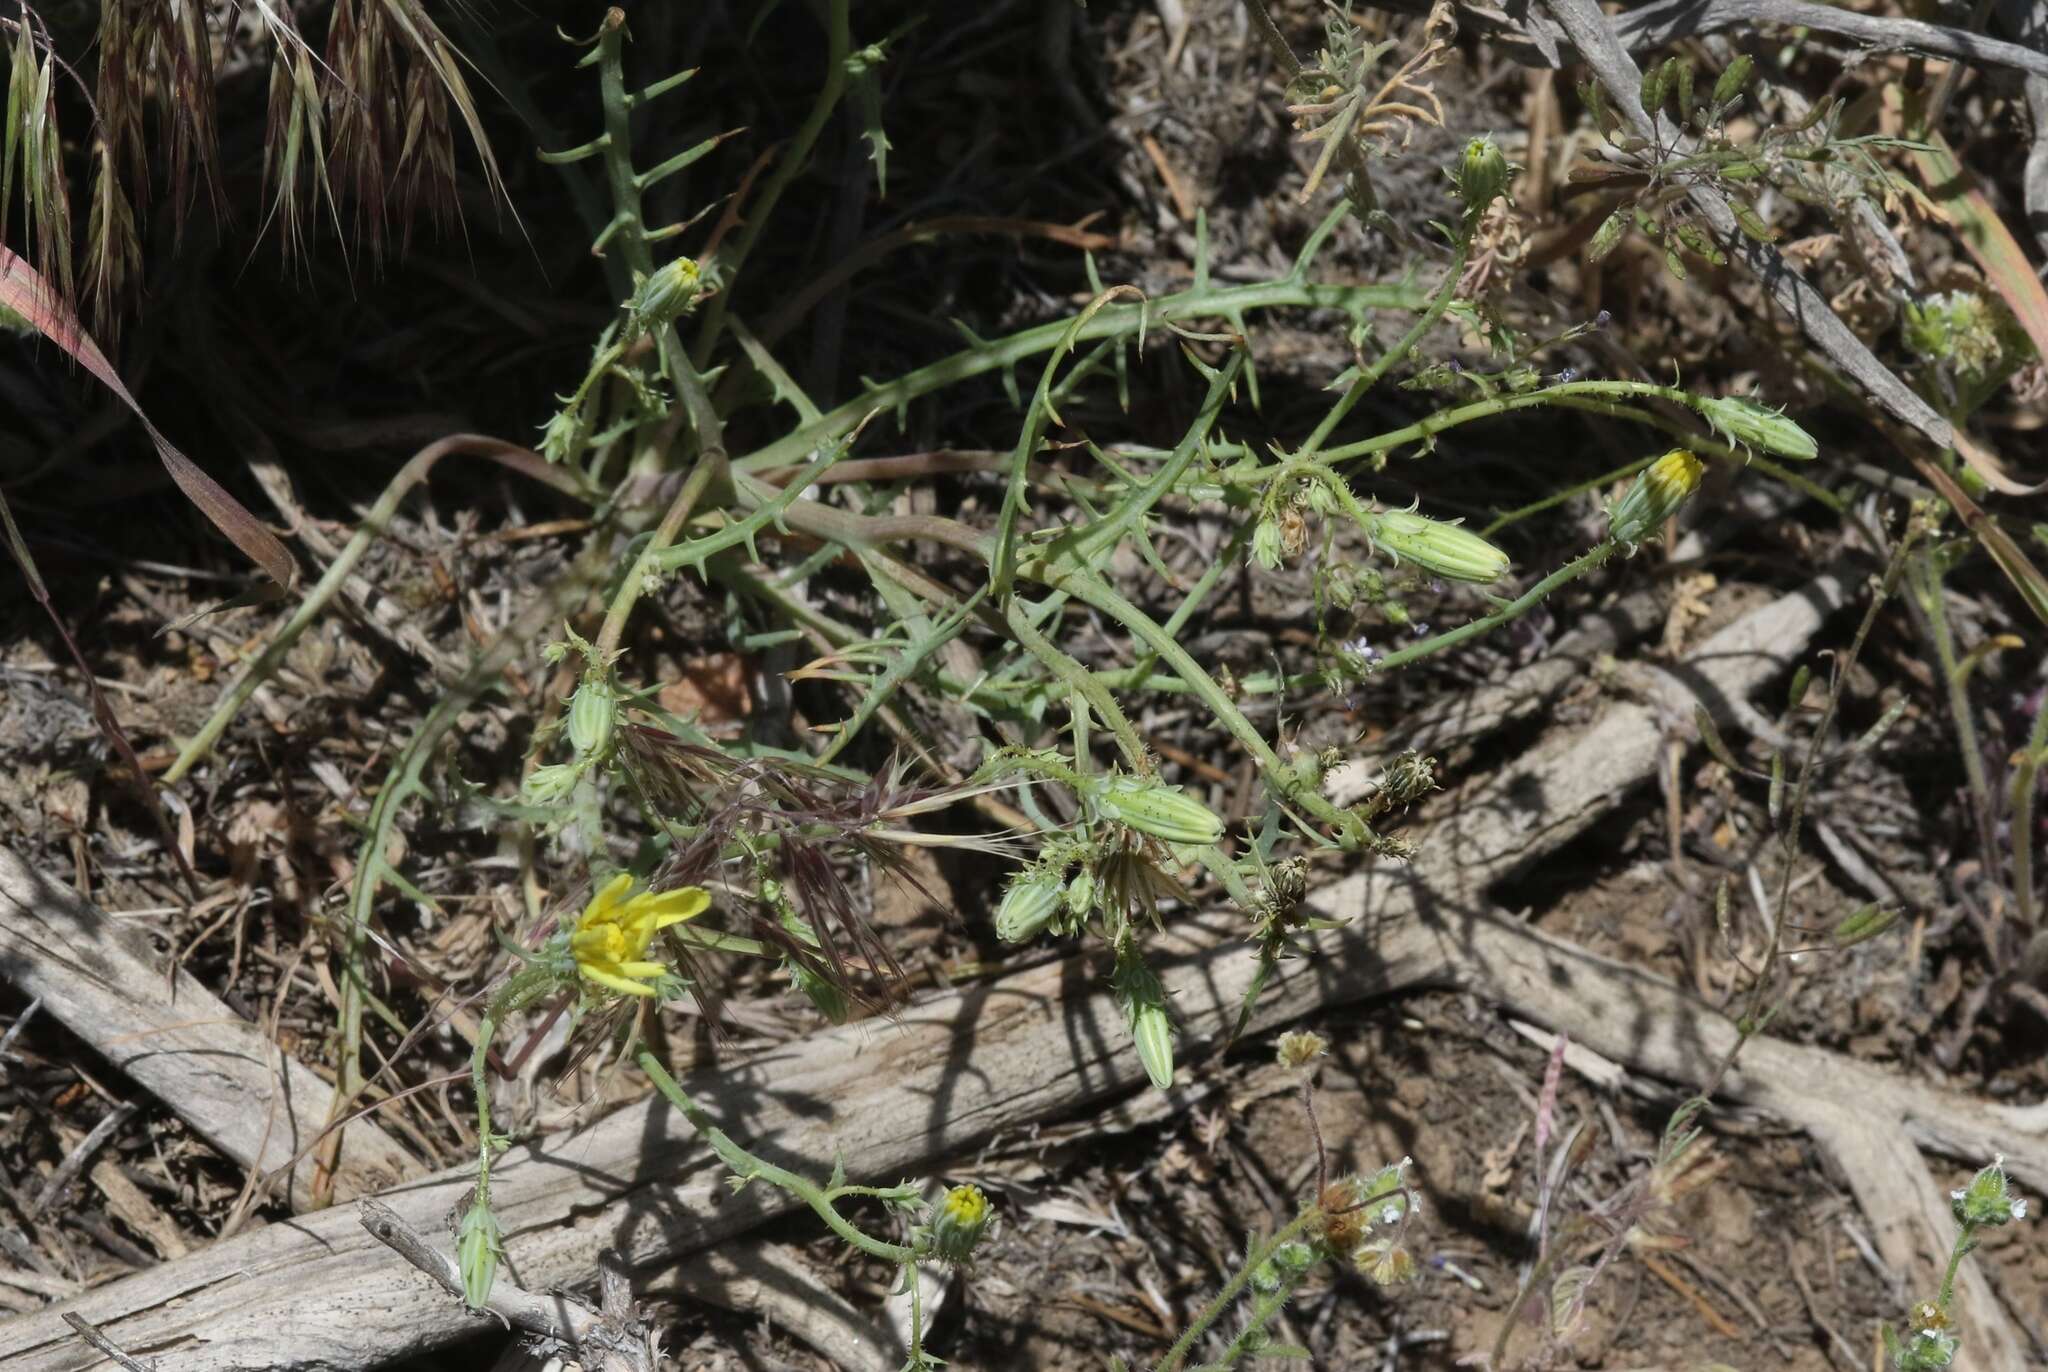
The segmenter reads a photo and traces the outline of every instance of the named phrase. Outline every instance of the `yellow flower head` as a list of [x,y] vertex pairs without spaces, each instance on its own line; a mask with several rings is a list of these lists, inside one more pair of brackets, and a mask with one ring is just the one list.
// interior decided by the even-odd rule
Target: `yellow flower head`
[[644,892],[627,898],[634,879],[621,872],[595,894],[579,918],[569,940],[579,975],[609,990],[645,997],[654,996],[653,982],[668,972],[666,964],[645,958],[656,931],[696,917],[710,906],[708,894],[699,887],[682,887],[662,892]]
[[945,1218],[951,1223],[963,1226],[978,1226],[986,1219],[989,1203],[984,1193],[976,1186],[969,1184],[951,1188],[943,1199],[942,1205]]
[[985,1194],[976,1186],[967,1184],[951,1188],[936,1207],[930,1230],[933,1254],[947,1262],[964,1263],[970,1259],[976,1245],[987,1230],[992,1217],[990,1204]]
[[1609,505],[1610,538],[1630,548],[1653,537],[1662,524],[1682,506],[1698,487],[1705,467],[1691,451],[1675,448],[1653,462],[1618,500]]

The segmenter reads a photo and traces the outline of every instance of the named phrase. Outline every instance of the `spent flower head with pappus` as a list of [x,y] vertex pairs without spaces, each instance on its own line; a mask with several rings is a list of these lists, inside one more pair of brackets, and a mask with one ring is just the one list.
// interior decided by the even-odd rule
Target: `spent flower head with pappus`
[[1300,1069],[1308,1066],[1327,1053],[1330,1041],[1314,1031],[1302,1030],[1281,1034],[1276,1046],[1276,1055],[1280,1066],[1289,1069]]

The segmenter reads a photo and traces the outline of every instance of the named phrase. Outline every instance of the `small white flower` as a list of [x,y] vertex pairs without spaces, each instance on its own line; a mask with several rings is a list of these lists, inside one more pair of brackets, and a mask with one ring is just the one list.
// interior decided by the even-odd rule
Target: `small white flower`
[[2016,1199],[2011,1202],[2011,1215],[2016,1221],[2026,1218],[2028,1203],[2025,1199]]
[[1395,1223],[1400,1219],[1402,1211],[1400,1206],[1390,1202],[1382,1208],[1380,1215],[1381,1223],[1390,1225]]

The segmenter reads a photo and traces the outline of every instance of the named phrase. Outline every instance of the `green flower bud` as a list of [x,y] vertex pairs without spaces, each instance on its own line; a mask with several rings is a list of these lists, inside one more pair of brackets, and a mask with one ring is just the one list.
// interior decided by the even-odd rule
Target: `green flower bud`
[[475,1199],[461,1219],[458,1229],[458,1259],[466,1304],[472,1309],[482,1309],[493,1286],[498,1265],[503,1256],[502,1233],[494,1215],[484,1200]]
[[1071,915],[1078,919],[1085,919],[1095,905],[1097,883],[1094,873],[1084,866],[1065,887],[1065,905]]
[[1174,1069],[1174,1038],[1171,1017],[1166,1007],[1164,990],[1155,973],[1141,961],[1133,960],[1119,967],[1114,986],[1115,993],[1124,1011],[1138,1054],[1152,1084],[1162,1091],[1171,1087]]
[[1310,1245],[1297,1241],[1290,1241],[1279,1246],[1274,1252],[1271,1260],[1285,1275],[1294,1276],[1305,1271],[1317,1261],[1317,1255]]
[[1282,535],[1277,523],[1269,518],[1261,518],[1254,528],[1251,541],[1251,560],[1261,567],[1270,570],[1278,568],[1282,561]]
[[553,415],[543,429],[538,451],[550,462],[558,464],[576,459],[585,445],[581,417],[578,409],[566,408]]
[[1817,445],[1814,439],[1782,413],[1738,397],[1700,399],[1697,408],[1717,431],[1732,442],[1790,459],[1811,460],[1817,456]]
[[1885,1347],[1896,1372],[1940,1372],[1952,1365],[1958,1344],[1956,1337],[1944,1330],[1928,1329],[1917,1331],[1907,1340],[1901,1341],[1888,1324],[1880,1327]]
[[1653,536],[1667,518],[1676,512],[1697,488],[1705,467],[1691,451],[1675,448],[1652,463],[1620,498],[1609,505],[1610,538],[1631,548]]
[[611,742],[617,719],[617,700],[608,682],[600,676],[585,676],[572,698],[569,714],[568,730],[571,743],[579,758],[601,756]]
[[1467,220],[1476,221],[1492,203],[1504,193],[1510,177],[1510,168],[1504,156],[1490,135],[1472,138],[1465,147],[1455,179],[1459,196],[1464,201]]
[[1996,1227],[2026,1216],[2028,1201],[2011,1196],[2003,1166],[2003,1157],[1999,1154],[1993,1163],[1980,1170],[1966,1189],[1952,1192],[1953,1212],[1957,1220],[1962,1223]]
[[698,263],[686,257],[678,257],[660,267],[641,281],[629,306],[636,332],[658,329],[674,321],[694,304],[700,275]]
[[1058,871],[1044,868],[1034,868],[1017,873],[1007,884],[995,915],[994,924],[998,937],[1005,943],[1021,943],[1034,937],[1049,923],[1061,903],[1063,892],[1062,878]]
[[559,764],[539,767],[526,779],[523,789],[527,800],[538,805],[556,805],[566,800],[574,788],[582,770],[577,764]]
[[935,1256],[952,1263],[962,1263],[970,1258],[975,1247],[987,1230],[992,1216],[992,1209],[986,1195],[976,1186],[970,1184],[952,1187],[936,1207],[931,1227],[932,1246]]
[[1199,801],[1180,790],[1155,778],[1116,773],[1101,779],[1094,788],[1095,805],[1104,818],[1172,844],[1205,847],[1217,843],[1224,833],[1224,822]]
[[1493,582],[1506,571],[1511,562],[1503,551],[1456,523],[1433,520],[1407,511],[1382,511],[1375,520],[1370,536],[1375,544],[1399,560],[1405,560],[1437,576],[1450,580],[1482,584]]

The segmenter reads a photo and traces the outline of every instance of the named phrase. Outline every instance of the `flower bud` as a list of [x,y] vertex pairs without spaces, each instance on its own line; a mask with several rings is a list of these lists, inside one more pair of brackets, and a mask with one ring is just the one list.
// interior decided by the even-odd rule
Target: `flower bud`
[[611,742],[616,723],[617,702],[609,684],[600,675],[585,676],[572,698],[569,714],[568,730],[571,744],[579,758],[600,756]]
[[1290,1241],[1279,1246],[1274,1252],[1271,1260],[1287,1276],[1296,1276],[1305,1271],[1315,1263],[1317,1257],[1310,1245],[1297,1241]]
[[967,1261],[988,1227],[993,1212],[986,1196],[977,1186],[967,1184],[951,1188],[935,1208],[931,1231],[934,1254],[945,1261],[959,1263]]
[[1506,159],[1490,135],[1472,138],[1465,147],[1455,179],[1459,196],[1464,201],[1467,220],[1476,221],[1493,202],[1503,194],[1507,186],[1510,172]]
[[1885,1347],[1896,1372],[1941,1372],[1952,1365],[1959,1341],[1946,1330],[1921,1329],[1902,1342],[1887,1324],[1880,1327]]
[[1278,525],[1273,519],[1261,517],[1254,527],[1251,542],[1251,560],[1259,566],[1269,570],[1278,568],[1282,561],[1282,535]]
[[636,331],[651,331],[665,326],[683,314],[694,302],[701,269],[691,258],[679,257],[660,267],[641,281],[629,305]]
[[2027,1215],[2027,1201],[2011,1196],[2003,1166],[2003,1158],[2000,1154],[1993,1163],[1980,1170],[1966,1189],[1952,1192],[1953,1212],[1957,1220],[1962,1223],[1997,1227]]
[[494,1215],[485,1200],[475,1199],[461,1219],[458,1229],[458,1256],[465,1301],[471,1309],[481,1309],[487,1300],[493,1285],[498,1264],[503,1257],[502,1234]]
[[1085,919],[1095,906],[1097,882],[1092,870],[1083,866],[1065,887],[1065,904],[1069,913],[1076,919]]
[[1094,786],[1095,805],[1104,818],[1174,845],[1207,846],[1219,842],[1224,832],[1224,822],[1198,800],[1185,794],[1180,788],[1147,776],[1115,774],[1103,778]]
[[1036,867],[1017,873],[1007,884],[995,915],[994,924],[997,935],[1005,943],[1021,943],[1034,937],[1048,924],[1058,909],[1063,897],[1062,876],[1057,870]]
[[1405,560],[1445,579],[1482,584],[1497,580],[1507,569],[1510,561],[1506,554],[1484,539],[1454,523],[1434,520],[1405,511],[1384,511],[1376,516],[1371,534],[1373,542],[1398,560]]
[[1134,960],[1119,968],[1115,983],[1115,993],[1124,1010],[1138,1054],[1155,1089],[1166,1090],[1173,1084],[1174,1050],[1172,1020],[1166,1008],[1164,990],[1155,973],[1141,961]]
[[576,459],[585,445],[581,416],[577,409],[566,408],[552,415],[543,429],[538,451],[551,463],[559,464]]
[[1714,429],[1732,442],[1790,459],[1811,460],[1817,456],[1817,444],[1811,436],[1783,414],[1739,397],[1701,398],[1696,405]]
[[539,767],[526,779],[523,789],[527,800],[538,805],[556,805],[565,801],[573,790],[580,775],[581,768],[575,764],[557,764]]
[[1653,536],[1667,518],[1674,514],[1697,488],[1705,467],[1691,451],[1675,448],[1652,463],[1619,499],[1609,505],[1610,538],[1631,548]]

